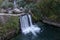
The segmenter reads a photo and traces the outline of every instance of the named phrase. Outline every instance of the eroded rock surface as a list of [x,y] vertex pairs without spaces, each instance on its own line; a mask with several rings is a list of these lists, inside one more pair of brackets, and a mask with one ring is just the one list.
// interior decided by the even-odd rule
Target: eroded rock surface
[[10,17],[11,16],[0,16],[0,23],[4,23],[3,24],[7,22]]

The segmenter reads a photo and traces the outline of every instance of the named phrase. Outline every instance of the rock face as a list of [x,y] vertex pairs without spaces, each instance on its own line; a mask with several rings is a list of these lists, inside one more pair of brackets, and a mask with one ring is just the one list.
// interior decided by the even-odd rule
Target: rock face
[[3,13],[7,13],[7,10],[5,9],[0,9],[0,12]]
[[10,17],[8,16],[0,16],[0,23],[4,23],[3,24],[7,22]]

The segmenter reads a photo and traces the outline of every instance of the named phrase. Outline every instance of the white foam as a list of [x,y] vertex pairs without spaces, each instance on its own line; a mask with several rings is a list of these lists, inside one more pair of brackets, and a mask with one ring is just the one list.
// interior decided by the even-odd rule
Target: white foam
[[[21,27],[22,33],[26,35],[26,34],[31,33],[35,36],[38,34],[36,33],[39,33],[41,29],[41,27],[40,29],[37,25],[33,25],[31,15],[28,14],[28,16],[26,15],[20,17]],[[29,17],[29,21],[28,19]],[[29,26],[29,24],[30,24],[30,25]]]
[[15,13],[16,12],[20,12],[20,11],[18,8],[14,8]]
[[36,36],[38,34],[35,34],[40,32],[38,31],[42,30],[38,27],[34,27],[34,25],[32,25],[32,26],[25,29],[24,28],[22,32],[25,34],[27,34],[31,32],[32,34]]

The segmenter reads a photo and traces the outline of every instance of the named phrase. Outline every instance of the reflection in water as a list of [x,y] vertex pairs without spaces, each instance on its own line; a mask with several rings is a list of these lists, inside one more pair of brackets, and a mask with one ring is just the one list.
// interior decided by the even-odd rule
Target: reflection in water
[[22,40],[35,40],[35,37],[37,37],[31,34],[29,35],[22,35]]
[[12,40],[37,40],[37,37],[39,36],[35,36],[30,33],[30,34],[25,35],[21,34]]

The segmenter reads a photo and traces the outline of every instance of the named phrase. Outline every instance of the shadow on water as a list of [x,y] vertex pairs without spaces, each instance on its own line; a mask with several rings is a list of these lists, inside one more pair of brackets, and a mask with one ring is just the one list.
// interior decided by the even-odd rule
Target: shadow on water
[[19,35],[12,39],[13,40],[60,40],[60,28],[57,28],[50,25],[44,24],[40,22],[37,23],[37,24],[41,29],[40,33],[38,34],[37,35],[37,36],[32,35],[31,33],[26,35],[23,35],[21,32]]

